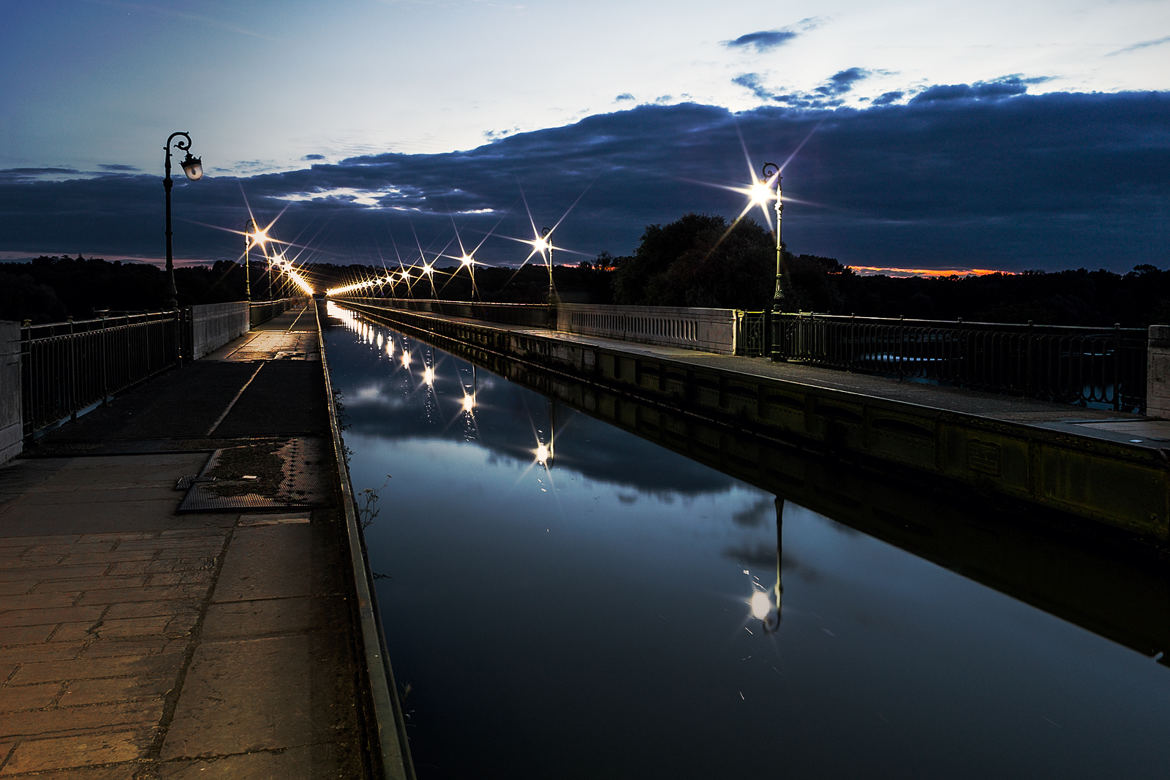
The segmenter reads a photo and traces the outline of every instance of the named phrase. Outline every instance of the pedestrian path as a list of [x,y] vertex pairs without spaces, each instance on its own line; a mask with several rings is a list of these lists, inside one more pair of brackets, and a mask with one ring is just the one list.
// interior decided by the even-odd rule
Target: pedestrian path
[[[284,314],[203,360],[161,376],[49,435],[0,471],[0,777],[360,777],[371,772],[357,629],[353,620],[353,574],[345,541],[333,456],[289,460],[291,450],[332,453],[315,317],[312,305]],[[199,484],[222,502],[216,511],[180,511],[181,501]]]

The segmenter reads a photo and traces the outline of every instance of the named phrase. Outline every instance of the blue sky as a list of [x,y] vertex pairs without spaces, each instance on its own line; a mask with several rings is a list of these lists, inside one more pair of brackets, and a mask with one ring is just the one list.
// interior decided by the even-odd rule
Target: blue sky
[[188,130],[209,174],[202,182],[175,185],[176,256],[187,260],[234,259],[248,206],[265,222],[282,213],[274,232],[305,247],[303,257],[355,263],[443,248],[457,230],[471,244],[494,231],[481,252],[489,263],[518,262],[526,248],[498,236],[529,237],[535,227],[558,223],[557,244],[584,254],[632,252],[643,227],[694,211],[736,216],[744,204],[735,187],[766,159],[784,164],[785,238],[792,251],[828,255],[861,266],[1044,268],[1107,267],[1123,271],[1142,261],[1165,266],[1170,199],[1170,3],[1092,2],[696,3],[609,2],[406,1],[189,3],[43,0],[6,6],[0,49],[6,119],[0,127],[0,257],[48,253],[151,258],[161,257],[161,146],[172,130]]

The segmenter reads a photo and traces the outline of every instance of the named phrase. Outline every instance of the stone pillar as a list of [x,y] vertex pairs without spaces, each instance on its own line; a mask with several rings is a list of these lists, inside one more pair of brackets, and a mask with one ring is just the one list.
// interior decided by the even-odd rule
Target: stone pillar
[[1153,325],[1149,327],[1148,344],[1147,413],[1150,417],[1170,418],[1170,325]]
[[20,454],[22,450],[23,438],[21,357],[20,323],[0,321],[0,465]]

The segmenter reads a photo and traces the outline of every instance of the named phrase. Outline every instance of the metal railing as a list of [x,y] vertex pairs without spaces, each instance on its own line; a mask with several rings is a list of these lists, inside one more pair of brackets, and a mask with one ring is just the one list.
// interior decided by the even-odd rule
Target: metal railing
[[768,321],[768,313],[763,311],[751,311],[735,310],[735,343],[734,350],[736,355],[753,357],[765,356],[767,347],[766,332],[766,325]]
[[1147,329],[1023,325],[858,317],[815,314],[782,314],[773,316],[772,359],[804,362],[815,365],[1035,398],[1143,413],[1146,405]]
[[88,406],[105,401],[113,394],[178,363],[180,358],[180,321],[178,312],[159,312],[43,325],[28,325],[21,328],[22,411],[25,437],[75,415]]

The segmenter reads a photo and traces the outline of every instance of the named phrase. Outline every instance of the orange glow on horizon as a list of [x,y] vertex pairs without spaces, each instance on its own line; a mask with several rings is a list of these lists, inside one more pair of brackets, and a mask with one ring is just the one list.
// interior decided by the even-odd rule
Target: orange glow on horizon
[[846,267],[861,275],[875,275],[884,274],[889,276],[902,277],[942,278],[976,276],[984,276],[996,274],[1014,275],[1018,272],[995,269],[970,268],[966,269],[923,269],[850,265]]

